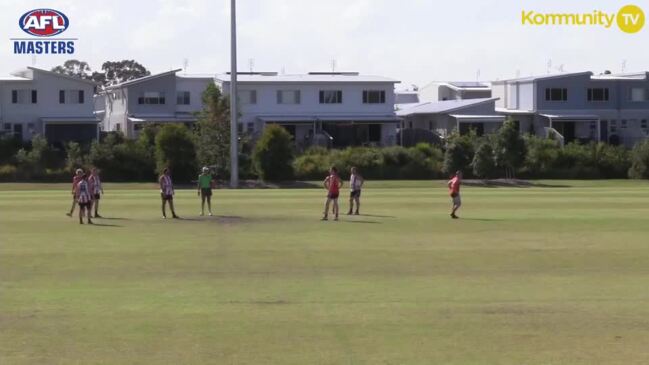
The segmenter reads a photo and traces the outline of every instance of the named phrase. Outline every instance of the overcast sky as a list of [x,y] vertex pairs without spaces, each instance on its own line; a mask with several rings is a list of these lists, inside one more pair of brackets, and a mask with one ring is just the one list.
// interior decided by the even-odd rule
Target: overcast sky
[[[422,86],[433,80],[490,80],[546,73],[550,58],[554,68],[564,65],[566,71],[620,71],[625,59],[627,71],[649,70],[649,26],[636,35],[628,35],[618,30],[584,27],[540,28],[521,25],[521,10],[532,10],[547,12],[591,12],[595,10],[614,12],[629,2],[642,6],[649,16],[649,0],[607,0],[447,0],[238,0],[239,46],[239,70],[249,71],[249,59],[254,59],[254,70],[293,73],[330,70],[335,58],[338,71],[353,71],[392,77],[402,81],[401,88],[414,84]],[[25,36],[17,25],[22,13],[35,8],[48,7],[64,12],[70,20],[70,27],[63,35],[79,38],[73,58],[84,60],[97,70],[105,60],[135,59],[154,72],[183,67],[184,59],[188,59],[188,73],[217,73],[229,69],[229,0],[0,0],[0,73],[5,74],[33,63],[30,55],[15,55],[9,38]],[[49,68],[64,62],[70,56],[42,55],[36,58],[36,67]]]

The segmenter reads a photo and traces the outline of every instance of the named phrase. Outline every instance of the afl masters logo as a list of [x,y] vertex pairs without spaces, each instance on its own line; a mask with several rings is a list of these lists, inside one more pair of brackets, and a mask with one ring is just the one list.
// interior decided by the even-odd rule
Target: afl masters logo
[[75,38],[52,38],[68,30],[69,24],[69,18],[63,13],[53,9],[35,9],[27,12],[19,18],[18,25],[22,31],[35,38],[12,38],[14,49],[14,54],[73,54],[75,49]]

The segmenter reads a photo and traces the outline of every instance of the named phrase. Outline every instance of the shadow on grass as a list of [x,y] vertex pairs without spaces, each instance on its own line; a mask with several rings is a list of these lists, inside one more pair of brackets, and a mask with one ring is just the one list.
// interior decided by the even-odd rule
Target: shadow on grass
[[94,223],[90,225],[92,226],[101,227],[116,228],[123,227],[120,225],[111,224],[107,224],[92,222]]
[[489,222],[499,222],[506,221],[503,219],[485,218],[464,218],[460,217],[459,220],[470,221]]
[[513,188],[571,188],[571,185],[561,184],[550,184],[531,181],[514,179],[498,179],[494,180],[464,180],[463,184],[467,186],[477,187],[494,188],[504,187]]
[[365,217],[382,218],[398,218],[395,216],[384,215],[368,214],[360,214],[361,217]]
[[342,220],[341,222],[347,223],[362,224],[381,224],[381,222],[374,221],[360,220]]
[[129,221],[131,220],[127,218],[113,217],[102,217],[100,218],[96,218],[94,219],[98,219],[110,221]]

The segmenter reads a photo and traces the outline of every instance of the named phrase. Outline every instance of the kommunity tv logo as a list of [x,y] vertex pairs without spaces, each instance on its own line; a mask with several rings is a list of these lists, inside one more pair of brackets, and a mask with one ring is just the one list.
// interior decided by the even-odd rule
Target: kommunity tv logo
[[616,25],[619,30],[625,33],[632,34],[640,32],[643,28],[645,23],[645,15],[643,10],[637,5],[625,5],[616,12],[608,12],[600,10],[594,10],[590,12],[539,12],[532,10],[523,10],[521,14],[521,21],[523,26],[569,26],[592,27],[602,27],[606,29],[614,29]]

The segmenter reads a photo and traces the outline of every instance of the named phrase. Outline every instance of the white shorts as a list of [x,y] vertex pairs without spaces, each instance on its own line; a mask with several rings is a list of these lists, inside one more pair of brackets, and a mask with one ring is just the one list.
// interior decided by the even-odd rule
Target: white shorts
[[460,206],[462,203],[461,199],[460,194],[459,194],[454,197],[452,197],[453,204],[457,206]]

